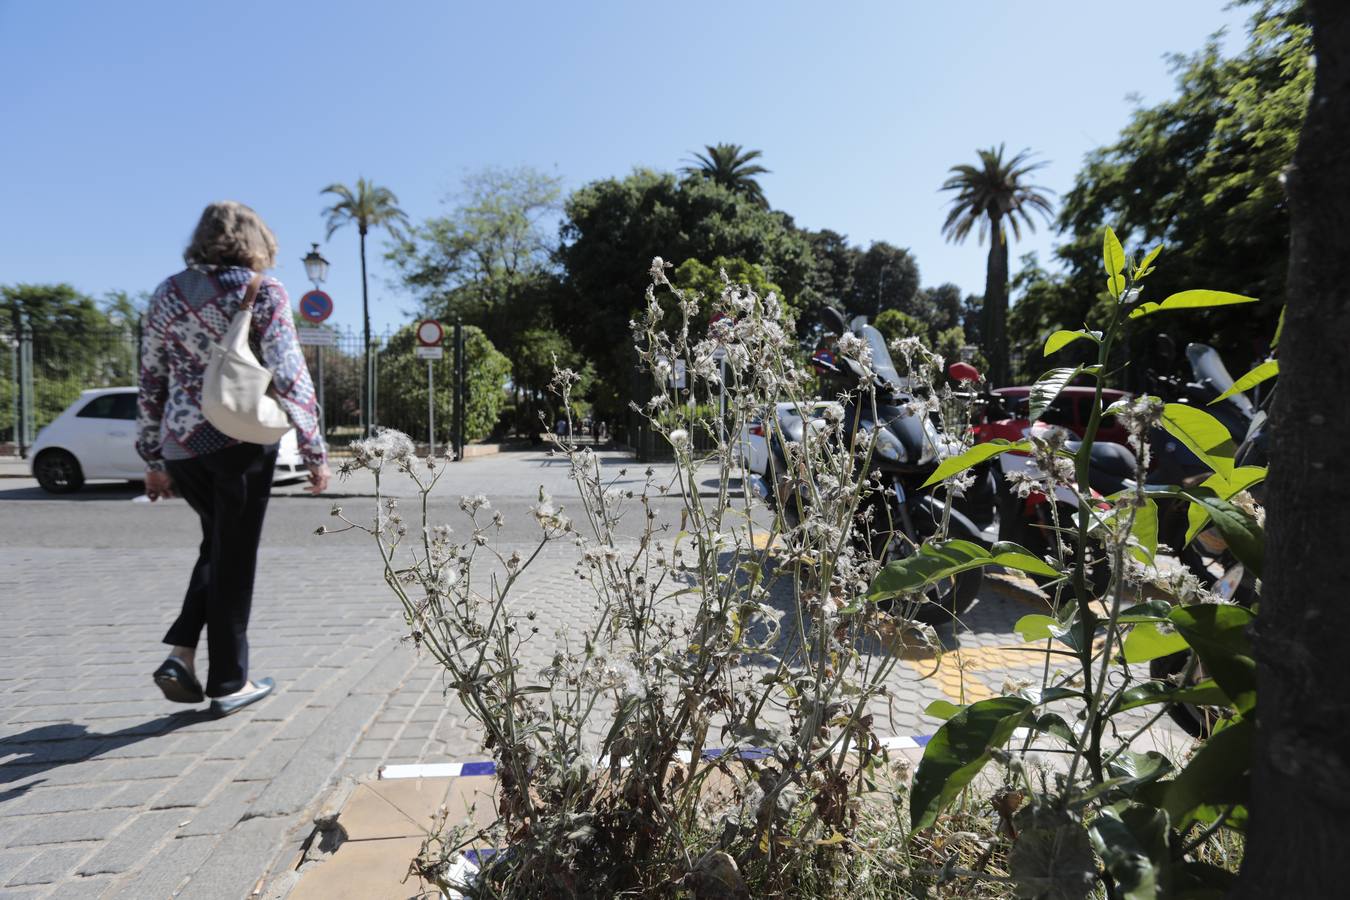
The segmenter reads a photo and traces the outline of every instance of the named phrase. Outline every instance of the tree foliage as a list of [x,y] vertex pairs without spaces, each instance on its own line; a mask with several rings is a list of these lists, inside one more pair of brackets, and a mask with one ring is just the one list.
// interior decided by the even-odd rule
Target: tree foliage
[[741,259],[754,261],[767,278],[782,288],[782,300],[797,313],[817,303],[811,280],[815,261],[812,245],[786,214],[764,208],[745,196],[705,178],[678,179],[672,174],[639,169],[623,179],[605,179],[585,185],[566,198],[560,253],[565,290],[560,325],[595,368],[599,380],[624,387],[632,383],[634,363],[629,323],[643,303],[650,261],[659,255],[677,266],[687,260]]
[[1029,182],[1030,175],[1045,164],[1031,159],[1030,151],[1024,150],[1005,160],[1003,146],[977,151],[978,165],[963,164],[951,167],[951,175],[941,189],[954,192],[949,213],[941,229],[948,240],[962,243],[974,229],[982,243],[988,236],[989,246],[981,335],[984,350],[991,363],[990,377],[996,383],[1006,382],[1008,375],[1008,359],[1005,334],[1008,300],[1008,244],[1005,226],[1010,226],[1014,237],[1020,239],[1022,225],[1034,230],[1034,213],[1050,221],[1052,209],[1046,190]]
[[539,404],[547,405],[555,355],[560,366],[582,367],[569,340],[557,331],[555,318],[561,290],[554,254],[557,248],[556,217],[560,210],[561,179],[534,169],[488,168],[466,176],[449,212],[423,221],[388,254],[404,284],[417,299],[422,313],[450,322],[457,318],[480,329],[514,363],[512,383],[518,410],[515,426],[533,430]]
[[101,387],[134,385],[137,378],[137,321],[145,300],[118,291],[107,295],[102,305],[68,284],[19,284],[0,287],[0,347],[6,347],[0,367],[0,412],[6,417],[0,423],[0,434],[12,440],[13,416],[18,397],[8,346],[26,325],[32,341],[34,396],[29,399],[36,427],[41,428],[62,412],[84,390]]
[[[405,431],[418,440],[425,440],[428,404],[427,363],[415,356],[416,334],[414,325],[408,325],[398,331],[380,351],[380,376],[378,387],[379,420],[382,424]],[[512,362],[498,351],[479,328],[467,325],[464,329],[464,365],[467,397],[465,427],[465,437],[469,442],[485,438],[494,430],[506,401],[506,383],[512,371]],[[450,438],[454,412],[453,368],[448,357],[433,364],[435,420],[438,443],[447,444]]]
[[[1270,335],[1285,297],[1290,222],[1281,179],[1292,158],[1312,84],[1310,31],[1300,7],[1291,1],[1262,3],[1250,22],[1246,46],[1233,57],[1223,57],[1216,39],[1194,55],[1174,57],[1178,95],[1154,106],[1138,108],[1116,141],[1091,153],[1065,198],[1058,225],[1066,240],[1056,251],[1068,270],[1062,279],[1032,270],[1020,277],[1024,293],[1017,306],[1029,302],[1038,308],[1020,315],[1014,342],[1025,347],[1036,343],[1030,328],[1100,326],[1102,305],[1098,232],[1104,221],[1119,223],[1119,236],[1128,249],[1165,247],[1153,290],[1162,296],[1197,282],[1263,299],[1259,307],[1215,310],[1166,324],[1178,347],[1191,340],[1211,341],[1228,354],[1230,366],[1241,368],[1261,352],[1259,335]],[[1132,351],[1146,353],[1157,327],[1149,321],[1134,330]]]
[[682,168],[682,172],[688,175],[706,177],[715,183],[736,193],[742,194],[758,205],[767,207],[768,203],[755,176],[771,172],[753,161],[762,157],[761,150],[745,150],[739,144],[720,143],[713,145],[705,145],[705,153],[694,153],[695,165]]
[[359,177],[354,188],[338,183],[331,184],[320,192],[335,196],[334,204],[323,211],[326,218],[327,238],[331,239],[334,233],[346,225],[355,224],[361,237],[366,236],[372,228],[383,227],[397,238],[408,225],[407,215],[398,207],[398,198],[390,189],[377,185],[363,177]]
[[920,287],[920,274],[917,261],[910,251],[881,241],[872,243],[865,252],[852,251],[852,290],[846,298],[846,309],[853,315],[864,315],[874,318],[886,310],[895,310],[918,317],[923,317],[923,311],[917,308],[915,303]]

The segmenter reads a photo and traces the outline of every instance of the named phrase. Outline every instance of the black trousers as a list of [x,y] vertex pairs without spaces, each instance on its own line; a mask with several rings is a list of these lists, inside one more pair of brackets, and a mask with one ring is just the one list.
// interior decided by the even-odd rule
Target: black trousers
[[200,516],[203,537],[180,614],[164,638],[166,644],[196,648],[204,626],[207,633],[209,663],[205,694],[216,698],[240,690],[248,682],[248,627],[258,550],[278,449],[277,445],[239,444],[201,457],[166,462],[175,489]]

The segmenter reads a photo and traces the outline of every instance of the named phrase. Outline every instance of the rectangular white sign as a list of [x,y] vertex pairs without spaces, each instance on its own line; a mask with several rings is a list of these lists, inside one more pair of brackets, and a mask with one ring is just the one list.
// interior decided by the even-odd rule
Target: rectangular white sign
[[297,331],[299,343],[306,346],[335,346],[337,342],[337,333],[327,328],[317,328],[299,327]]
[[438,360],[443,358],[444,354],[444,348],[440,346],[429,347],[419,346],[416,349],[416,354],[418,358],[432,360]]

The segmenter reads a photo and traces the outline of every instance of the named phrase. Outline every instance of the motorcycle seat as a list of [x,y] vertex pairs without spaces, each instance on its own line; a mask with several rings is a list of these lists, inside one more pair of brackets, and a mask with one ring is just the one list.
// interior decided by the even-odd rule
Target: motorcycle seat
[[[1090,454],[1090,467],[1094,473],[1117,479],[1134,477],[1136,470],[1136,460],[1132,451],[1126,446],[1111,442],[1094,442]],[[1082,442],[1070,441],[1066,443],[1066,448],[1076,453]]]

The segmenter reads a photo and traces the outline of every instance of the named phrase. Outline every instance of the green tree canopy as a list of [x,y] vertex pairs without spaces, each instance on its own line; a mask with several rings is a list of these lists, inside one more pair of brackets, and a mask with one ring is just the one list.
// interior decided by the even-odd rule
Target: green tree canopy
[[[1183,318],[1142,320],[1134,338],[1136,350],[1149,345],[1157,328],[1166,328],[1179,345],[1190,340],[1209,340],[1230,354],[1229,367],[1240,369],[1260,352],[1261,336],[1271,334],[1284,301],[1290,226],[1281,175],[1291,161],[1313,82],[1310,31],[1300,7],[1294,2],[1264,2],[1250,21],[1246,46],[1233,57],[1224,57],[1216,40],[1194,55],[1174,57],[1178,95],[1155,106],[1138,108],[1116,141],[1091,153],[1065,198],[1058,226],[1067,239],[1056,251],[1068,268],[1064,282],[1078,300],[1070,319],[1042,320],[1043,327],[1080,327],[1102,291],[1100,249],[1102,225],[1110,222],[1131,253],[1163,244],[1162,265],[1148,283],[1149,296],[1158,299],[1196,283],[1258,297],[1264,302],[1251,307],[1212,310]],[[1037,278],[1023,278],[1028,290],[1046,291]],[[1015,340],[1028,345],[1034,336],[1022,332]]]
[[1030,176],[1045,163],[1031,160],[1030,151],[1024,150],[1005,160],[1003,146],[976,151],[979,163],[955,165],[941,190],[954,192],[948,216],[941,230],[950,241],[961,243],[975,230],[981,242],[989,240],[983,322],[980,330],[985,352],[991,363],[990,378],[996,383],[1006,382],[1008,375],[1008,362],[1005,332],[1008,301],[1008,225],[1016,238],[1020,239],[1022,225],[1034,230],[1034,213],[1050,219],[1052,209],[1045,189],[1030,183]]
[[744,150],[740,144],[720,143],[705,146],[706,153],[694,153],[695,166],[683,167],[682,172],[689,175],[704,177],[735,193],[742,194],[758,205],[767,207],[768,203],[755,176],[771,172],[753,161],[762,157],[762,152],[758,150]]
[[915,302],[919,292],[920,280],[919,268],[916,260],[909,250],[896,247],[886,242],[879,241],[872,243],[865,252],[856,252],[853,259],[852,290],[846,299],[846,309],[852,315],[864,315],[874,319],[885,310],[899,310],[909,315],[922,318],[923,311],[917,308]]
[[[426,441],[428,401],[427,363],[415,356],[416,336],[414,324],[398,331],[380,351],[380,378],[378,384],[379,419],[381,423],[406,432],[419,441]],[[465,439],[471,441],[485,439],[496,427],[507,399],[506,383],[511,373],[511,362],[495,348],[479,328],[467,325],[464,329],[464,363],[466,391]],[[450,439],[454,411],[453,368],[448,357],[432,364],[437,442],[446,445]]]
[[457,317],[483,328],[493,342],[509,352],[519,334],[548,320],[547,304],[539,302],[542,287],[557,278],[553,258],[556,247],[556,217],[560,210],[560,179],[527,167],[512,169],[489,168],[466,176],[452,209],[443,215],[428,218],[387,254],[399,271],[404,284],[417,298],[424,312],[449,320]]
[[810,283],[815,263],[812,245],[785,214],[763,208],[746,197],[702,177],[678,181],[674,175],[641,169],[622,179],[604,179],[579,188],[566,201],[559,259],[563,267],[566,292],[559,324],[594,367],[601,382],[625,386],[631,384],[634,361],[629,323],[643,302],[650,262],[656,255],[678,266],[687,260],[741,259],[755,262],[769,280],[781,286],[783,302],[796,311],[811,307],[817,300]]
[[[23,323],[31,330],[34,396],[28,399],[36,427],[41,428],[57,416],[86,389],[134,385],[137,380],[136,320],[140,314],[135,301],[124,294],[110,294],[103,309],[96,301],[68,284],[22,284],[0,287],[0,333],[17,336]],[[18,397],[6,350],[5,364],[0,371],[0,409],[11,410]],[[0,424],[5,439],[12,439],[12,418]]]

